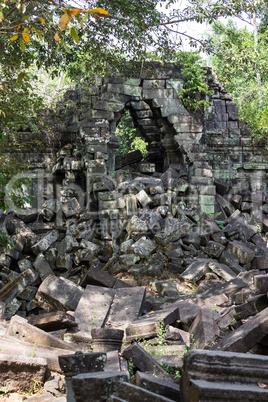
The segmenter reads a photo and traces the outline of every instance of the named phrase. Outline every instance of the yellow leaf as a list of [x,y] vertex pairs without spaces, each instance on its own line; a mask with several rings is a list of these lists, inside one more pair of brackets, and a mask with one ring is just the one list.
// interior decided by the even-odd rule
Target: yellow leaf
[[60,39],[59,35],[57,32],[54,37],[55,41],[57,41],[57,43]]
[[93,9],[86,11],[91,14],[95,14],[100,17],[108,17],[109,13],[105,10],[101,8],[97,8]]
[[40,20],[45,26],[46,23],[44,18],[40,17],[37,18],[40,19]]
[[13,35],[9,40],[11,41],[14,41],[18,38],[18,34]]
[[64,30],[69,22],[73,19],[72,16],[65,13],[61,16],[60,21],[60,29],[63,30]]
[[73,8],[71,9],[63,9],[65,13],[69,15],[73,15],[75,16],[83,12],[85,12],[88,10],[76,9],[78,8]]
[[6,115],[4,111],[0,110],[0,116],[2,113],[5,118],[6,116]]
[[28,34],[29,28],[25,28],[22,34],[23,40],[24,38],[25,43],[29,43],[30,39],[30,35]]
[[76,29],[72,27],[70,32],[71,36],[78,45],[79,42],[79,37],[76,30],[74,30]]
[[20,29],[21,25],[17,25],[15,28],[15,32],[16,32]]

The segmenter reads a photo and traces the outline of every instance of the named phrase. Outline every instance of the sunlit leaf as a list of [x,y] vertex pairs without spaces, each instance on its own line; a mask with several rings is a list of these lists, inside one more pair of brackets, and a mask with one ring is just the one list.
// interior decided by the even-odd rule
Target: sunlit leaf
[[16,32],[20,29],[21,25],[17,25],[15,28],[15,32]]
[[2,114],[5,118],[6,116],[6,115],[4,111],[2,110],[0,110],[0,116]]
[[25,48],[25,43],[21,37],[20,39],[20,47],[22,52],[24,52],[26,47]]
[[18,34],[13,35],[9,40],[11,41],[14,41],[18,38]]
[[74,27],[72,27],[70,32],[71,36],[78,45],[79,42],[79,37],[77,33],[77,32]]
[[63,9],[65,13],[66,13],[71,16],[71,15],[75,16],[83,12],[85,12],[88,10],[84,10],[76,8],[71,8],[73,9]]
[[26,10],[26,8],[25,4],[22,4],[22,13],[24,14]]
[[23,32],[22,35],[23,38],[26,43],[29,43],[30,39],[30,37],[29,32],[28,34],[29,29],[30,28],[26,27]]
[[72,16],[65,13],[61,16],[60,21],[60,29],[63,30],[64,30],[69,22],[73,19]]
[[54,37],[55,41],[57,41],[57,43],[60,39],[59,35],[57,32]]
[[261,382],[259,382],[257,383],[259,387],[264,389],[268,387],[267,385]]
[[46,23],[44,18],[40,17],[37,18],[40,19],[40,20],[45,26]]
[[101,8],[96,8],[94,9],[88,10],[87,12],[91,14],[95,14],[100,17],[108,17],[109,14],[108,11],[105,10]]
[[2,22],[4,18],[4,16],[1,8],[0,11],[0,22]]

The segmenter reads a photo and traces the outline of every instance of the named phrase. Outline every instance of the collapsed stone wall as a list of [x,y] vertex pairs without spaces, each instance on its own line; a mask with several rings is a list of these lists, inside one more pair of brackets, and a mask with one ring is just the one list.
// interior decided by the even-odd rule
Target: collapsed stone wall
[[[114,190],[112,183],[113,172],[121,168],[157,177],[170,166],[183,175],[189,185],[186,194],[187,202],[201,205],[204,212],[215,213],[215,188],[213,180],[219,178],[229,182],[236,183],[239,190],[266,190],[267,177],[266,172],[268,165],[262,153],[262,147],[252,146],[250,129],[238,120],[238,108],[227,93],[223,90],[209,68],[206,68],[209,86],[214,92],[210,98],[211,104],[202,119],[197,119],[186,110],[177,94],[184,84],[179,67],[174,66],[164,69],[157,63],[152,63],[150,73],[141,73],[139,78],[129,78],[118,76],[107,78],[96,77],[93,83],[85,83],[66,93],[62,101],[58,104],[54,119],[53,135],[59,139],[52,147],[45,135],[41,135],[42,147],[22,151],[22,156],[32,168],[33,190],[41,207],[45,199],[56,198],[63,200],[76,196],[82,206],[90,206],[93,184],[107,182],[103,190]],[[135,126],[139,128],[148,144],[148,154],[143,162],[136,152],[123,161],[116,160],[115,154],[121,143],[115,134],[116,126],[126,110],[130,111]],[[31,133],[19,133],[20,141],[36,136]]]

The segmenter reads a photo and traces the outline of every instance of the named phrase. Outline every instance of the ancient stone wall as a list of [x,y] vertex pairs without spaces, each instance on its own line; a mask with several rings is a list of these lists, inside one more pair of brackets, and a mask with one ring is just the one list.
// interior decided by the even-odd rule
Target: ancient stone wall
[[[183,85],[180,69],[174,65],[164,71],[158,63],[153,63],[150,74],[141,73],[139,78],[126,78],[119,76],[104,78],[97,77],[92,83],[85,83],[73,90],[69,90],[57,107],[55,125],[59,140],[51,148],[45,138],[41,140],[44,145],[22,155],[34,169],[34,188],[46,188],[46,193],[43,198],[51,198],[60,197],[64,200],[77,195],[84,206],[89,206],[92,183],[108,182],[104,189],[108,190],[111,186],[108,176],[112,177],[114,171],[126,166],[134,166],[136,170],[143,174],[156,176],[162,173],[170,166],[185,176],[190,187],[186,195],[188,203],[199,203],[205,212],[214,213],[215,190],[213,179],[237,182],[240,189],[244,187],[255,190],[266,189],[266,170],[268,166],[261,152],[262,148],[251,144],[251,134],[247,126],[238,120],[238,108],[227,93],[220,86],[210,69],[206,69],[209,84],[212,91],[211,104],[202,119],[197,119],[186,110],[177,94]],[[117,124],[126,110],[130,111],[135,126],[139,128],[148,144],[148,154],[144,161],[140,161],[140,156],[135,153],[122,163],[115,158],[116,151],[121,145],[115,134]],[[28,137],[30,133],[20,133],[21,139]]]

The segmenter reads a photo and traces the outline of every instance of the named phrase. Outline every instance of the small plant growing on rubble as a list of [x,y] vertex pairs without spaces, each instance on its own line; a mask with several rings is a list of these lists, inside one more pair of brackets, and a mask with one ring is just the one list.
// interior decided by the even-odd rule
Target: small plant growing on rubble
[[221,229],[224,229],[225,225],[224,227],[224,221],[218,220],[216,218],[221,215],[221,212],[216,212],[218,213],[210,214],[212,213],[207,213],[208,217],[212,219]]
[[136,367],[133,362],[131,358],[128,362],[128,368],[130,375],[131,379],[134,380]]
[[168,331],[168,325],[165,325],[163,320],[159,321],[161,322],[155,324],[157,335],[157,336],[158,345],[165,345],[166,336]]
[[36,357],[37,344],[35,343],[34,343],[30,357],[34,358],[35,357]]
[[216,306],[212,306],[212,311],[216,313],[220,312],[219,311]]
[[1,394],[5,394],[9,393],[9,391],[5,386],[1,386],[0,388],[0,392]]

